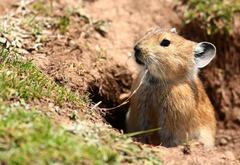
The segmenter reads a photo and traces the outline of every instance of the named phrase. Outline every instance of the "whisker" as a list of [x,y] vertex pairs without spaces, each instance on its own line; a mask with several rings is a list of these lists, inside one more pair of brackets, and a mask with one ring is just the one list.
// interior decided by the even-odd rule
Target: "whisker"
[[[148,59],[148,63],[153,63],[155,66],[156,64],[160,73],[160,75],[164,76],[164,73],[162,67],[159,63],[158,60],[157,60],[155,55],[154,54],[150,54]],[[164,78],[160,80],[162,81],[162,84],[165,88],[166,86],[167,88],[167,82]]]
[[122,106],[128,103],[132,97],[132,96],[136,94],[136,93],[140,88],[144,82],[144,80],[148,72],[147,68],[144,72],[144,73],[138,86],[137,87],[130,95],[124,102],[114,107],[110,108],[101,108],[104,110],[108,110],[106,111],[113,110]]

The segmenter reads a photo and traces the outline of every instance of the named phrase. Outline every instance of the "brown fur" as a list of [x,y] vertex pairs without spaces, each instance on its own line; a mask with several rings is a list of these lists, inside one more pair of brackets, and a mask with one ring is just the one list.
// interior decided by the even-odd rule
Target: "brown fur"
[[[210,102],[206,94],[202,84],[197,75],[197,70],[194,65],[193,52],[196,43],[185,39],[175,33],[167,32],[163,32],[158,29],[155,29],[144,36],[136,45],[141,48],[142,52],[141,59],[148,71],[143,81],[143,83],[131,99],[130,108],[127,117],[127,132],[133,132],[157,128],[161,130],[139,137],[140,141],[156,145],[161,144],[165,146],[175,146],[183,143],[189,140],[196,139],[202,142],[207,146],[213,146],[216,126],[216,124],[213,107]],[[143,75],[144,70],[142,70],[133,84],[132,90],[137,88]],[[171,43],[169,47],[163,47],[159,46],[159,42],[166,37]]]

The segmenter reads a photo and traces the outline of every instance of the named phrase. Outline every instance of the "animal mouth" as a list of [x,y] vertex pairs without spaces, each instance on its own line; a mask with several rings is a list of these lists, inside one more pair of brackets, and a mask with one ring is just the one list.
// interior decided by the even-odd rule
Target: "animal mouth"
[[142,53],[140,49],[135,49],[137,48],[133,49],[136,50],[134,52],[135,60],[138,64],[143,65],[144,65],[144,61],[143,63],[141,56],[142,58]]
[[141,65],[145,65],[145,63],[140,60],[142,59],[138,59],[140,58],[135,57],[135,61],[139,64]]

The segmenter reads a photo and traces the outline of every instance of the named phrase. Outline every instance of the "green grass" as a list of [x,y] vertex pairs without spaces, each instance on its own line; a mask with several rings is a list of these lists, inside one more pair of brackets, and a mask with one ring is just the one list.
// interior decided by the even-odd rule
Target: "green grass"
[[[0,68],[0,132],[0,162],[10,164],[31,164],[35,163],[40,164],[50,164],[54,163],[67,164],[89,163],[94,164],[114,164],[120,161],[116,152],[109,147],[102,146],[100,147],[95,144],[87,145],[88,142],[85,136],[78,136],[74,135],[65,129],[53,123],[42,114],[38,113],[33,109],[27,109],[23,106],[25,101],[30,102],[37,99],[38,100],[46,99],[54,101],[57,104],[71,103],[82,106],[85,104],[76,94],[71,92],[47,79],[47,78],[31,61],[25,60],[15,52],[11,54],[8,49],[2,47],[0,59],[1,63]],[[22,104],[16,104],[19,100]]]
[[13,51],[10,54],[10,50],[2,47],[0,50],[0,97],[3,101],[12,100],[18,100],[22,99],[30,101],[36,99],[50,99],[57,104],[62,105],[69,102],[73,104],[78,107],[83,107],[86,102],[86,98],[82,98],[77,94],[70,91],[64,88],[49,80],[49,78],[42,73],[31,61],[22,59],[22,58],[18,53]]
[[65,33],[68,29],[70,22],[70,18],[67,16],[61,16],[63,17],[59,17],[57,23],[56,22],[57,27],[60,31],[61,33]]
[[202,30],[206,31],[206,34],[210,35],[218,33],[224,34],[228,34],[231,33],[232,29],[233,21],[233,16],[235,12],[239,12],[240,10],[240,1],[238,0],[228,0],[224,1],[220,0],[188,0],[187,3],[188,8],[184,14],[184,22],[185,24],[194,23],[199,25]]
[[41,13],[47,16],[48,15],[52,14],[52,1],[54,0],[38,0],[36,1],[31,5],[33,9],[39,13]]
[[97,164],[114,164],[119,162],[119,157],[116,151],[111,150],[110,146],[102,146],[100,147],[96,144],[89,144],[83,137],[75,135],[51,122],[48,118],[38,113],[29,110],[27,111],[19,107],[14,107],[10,108],[0,104],[0,118],[1,116],[0,125],[0,162],[10,164],[51,164],[55,163],[64,164],[78,164],[82,163]]
[[34,109],[30,110],[26,110],[20,106],[14,106],[8,107],[1,103],[0,104],[0,163],[3,164],[76,164],[94,164],[98,165],[107,164],[121,164],[121,162],[132,164],[161,164],[161,161],[151,152],[149,148],[144,148],[144,151],[137,145],[132,142],[131,139],[126,136],[120,136],[110,131],[106,134],[106,130],[102,129],[103,125],[94,126],[89,123],[81,122],[77,125],[81,129],[67,129],[57,125],[43,115],[34,111]]

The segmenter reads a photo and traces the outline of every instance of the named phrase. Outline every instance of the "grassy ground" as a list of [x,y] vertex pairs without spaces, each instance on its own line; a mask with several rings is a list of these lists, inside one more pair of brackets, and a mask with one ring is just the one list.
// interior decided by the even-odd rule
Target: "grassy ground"
[[65,164],[77,164],[81,163],[100,164],[114,164],[120,161],[120,157],[118,156],[117,152],[113,150],[108,146],[99,146],[96,144],[88,144],[87,140],[81,136],[77,136],[53,123],[47,118],[45,116],[38,113],[34,112],[34,110],[27,110],[22,107],[17,106],[11,107],[1,105],[0,112],[1,117],[0,128],[1,131],[0,136],[0,153],[1,151],[0,157],[1,163],[14,164],[30,164],[34,163],[39,164],[50,164],[54,163]]
[[[0,115],[2,120],[0,122],[0,159],[2,163],[13,164],[29,164],[33,163],[42,164],[49,164],[53,163],[68,164],[84,163],[91,164],[116,164],[122,162],[141,162],[145,161],[151,164],[158,163],[160,161],[149,152],[144,152],[135,144],[128,137],[118,134],[114,131],[110,130],[104,123],[94,124],[86,120],[77,120],[68,127],[60,126],[48,118],[45,113],[47,110],[51,112],[49,107],[45,109],[39,108],[39,105],[51,102],[63,108],[66,104],[70,104],[74,107],[83,107],[87,105],[78,95],[64,88],[59,86],[50,80],[30,61],[26,61],[15,53],[11,54],[8,50],[2,47],[1,52],[0,79]],[[109,131],[106,136],[105,131]]]
[[[55,18],[50,16],[49,10],[45,9],[41,0],[31,6],[28,10],[35,10],[28,15],[20,15],[13,17],[2,18],[1,22],[5,21],[6,24],[2,25],[0,29],[0,97],[0,163],[3,164],[92,164],[118,164],[122,163],[143,164],[160,164],[161,162],[149,148],[135,143],[127,136],[125,136],[113,130],[107,125],[100,121],[92,121],[88,119],[89,114],[95,116],[94,112],[91,112],[89,107],[90,103],[86,96],[82,96],[65,88],[55,83],[38,68],[35,65],[30,59],[23,57],[21,44],[25,41],[23,36],[27,33],[21,33],[22,29],[26,30],[30,36],[35,39],[34,45],[40,44],[44,39],[43,31],[46,25],[42,22],[38,20],[38,17],[44,18],[45,16],[54,21],[52,25],[57,27],[60,33],[64,33],[67,29],[70,20],[68,16]],[[101,25],[93,24],[96,30],[103,31]],[[68,124],[64,123],[66,119]]]
[[233,20],[233,15],[240,11],[240,1],[238,0],[228,0],[224,1],[220,0],[208,0],[204,1],[194,0],[188,0],[187,3],[188,9],[184,14],[184,23],[187,24],[197,22],[201,22],[200,30],[206,31],[207,36],[208,35],[212,35],[217,33],[222,34],[229,34],[232,32]]

